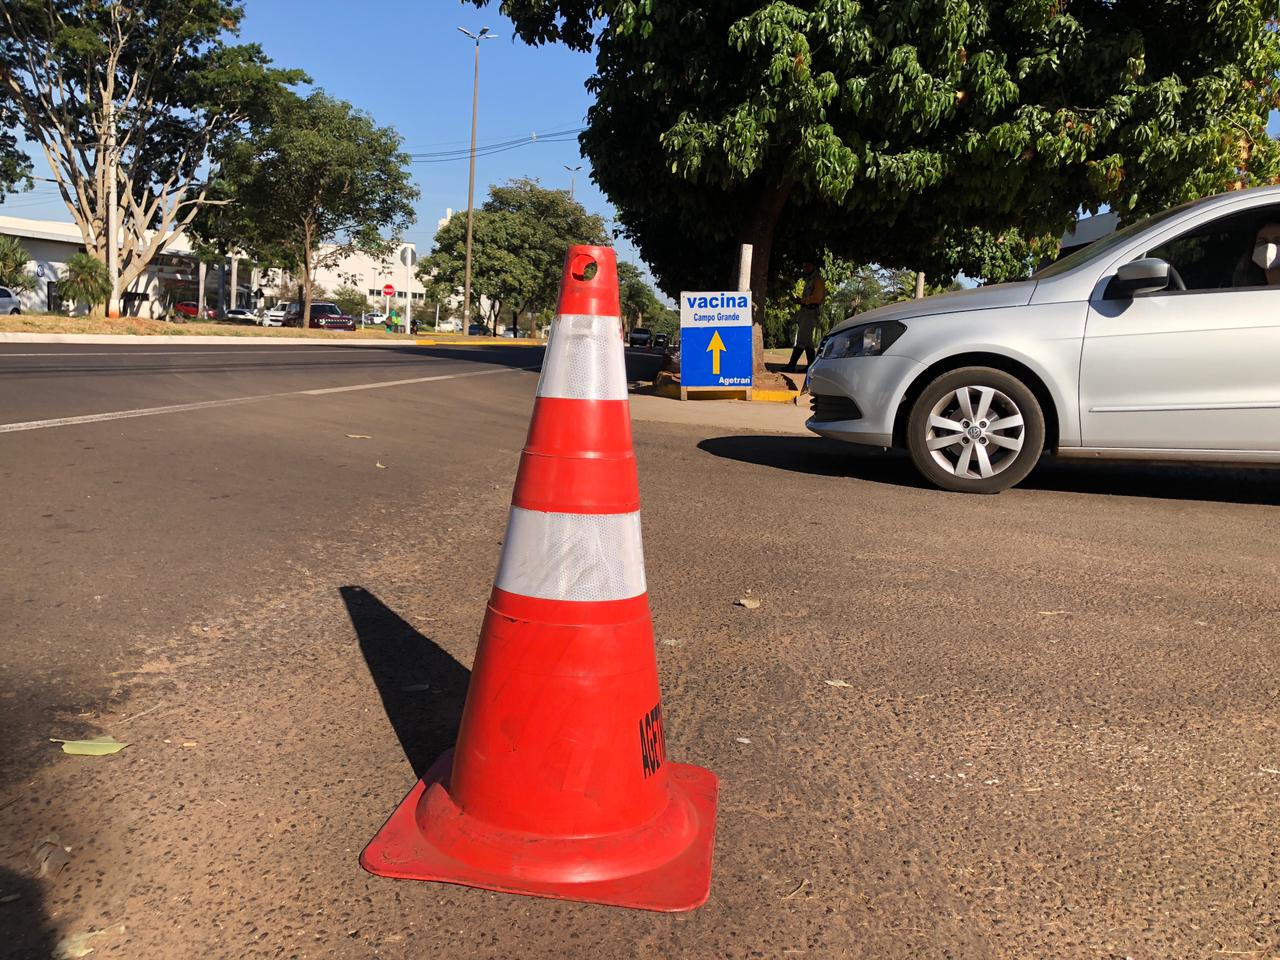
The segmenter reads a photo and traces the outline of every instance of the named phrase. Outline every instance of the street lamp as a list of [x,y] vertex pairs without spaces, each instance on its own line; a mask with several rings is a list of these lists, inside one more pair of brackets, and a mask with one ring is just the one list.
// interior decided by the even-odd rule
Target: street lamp
[[573,199],[575,191],[576,173],[582,169],[582,165],[580,164],[575,166],[563,165],[566,171],[570,172],[571,176],[570,198]]
[[481,29],[477,35],[460,26],[458,30],[474,42],[475,50],[470,158],[464,279],[463,328],[464,336],[469,335],[470,300],[471,286],[475,170],[478,102],[478,87],[481,40],[496,38],[497,34],[492,34],[487,27]]

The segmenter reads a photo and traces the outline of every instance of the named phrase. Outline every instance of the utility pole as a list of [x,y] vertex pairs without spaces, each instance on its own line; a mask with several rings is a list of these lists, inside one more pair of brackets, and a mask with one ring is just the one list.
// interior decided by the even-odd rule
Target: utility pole
[[116,124],[113,100],[108,100],[106,107],[107,137],[105,147],[105,175],[107,194],[107,264],[111,288],[107,308],[107,317],[116,318],[120,316],[118,225],[117,170]]
[[571,176],[570,199],[573,199],[575,194],[576,173],[582,169],[582,165],[580,164],[575,166],[563,165],[565,170],[570,172]]
[[469,335],[470,303],[471,289],[475,170],[478,103],[478,88],[480,57],[480,40],[496,38],[487,27],[481,29],[477,35],[459,26],[459,31],[474,41],[475,50],[474,61],[473,102],[471,132],[467,220],[465,252],[463,317],[463,336]]

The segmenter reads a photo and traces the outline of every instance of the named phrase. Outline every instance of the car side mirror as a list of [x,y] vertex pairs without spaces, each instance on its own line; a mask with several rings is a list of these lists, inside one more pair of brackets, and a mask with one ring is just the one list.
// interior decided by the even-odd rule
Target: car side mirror
[[1157,258],[1144,258],[1121,265],[1107,287],[1106,297],[1116,299],[1130,299],[1137,295],[1165,290],[1170,285],[1170,265],[1164,260]]

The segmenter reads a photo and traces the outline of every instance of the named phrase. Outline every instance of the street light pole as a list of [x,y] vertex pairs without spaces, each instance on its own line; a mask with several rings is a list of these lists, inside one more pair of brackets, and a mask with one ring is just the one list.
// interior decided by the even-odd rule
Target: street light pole
[[497,37],[486,27],[481,29],[478,34],[473,34],[464,28],[458,27],[459,31],[474,41],[475,50],[474,63],[472,123],[471,128],[470,159],[464,277],[463,336],[469,336],[472,263],[472,252],[476,147],[478,104],[478,86],[480,58],[480,41]]
[[570,198],[573,199],[575,194],[576,173],[582,169],[582,165],[580,164],[575,166],[563,165],[565,170],[571,173],[571,177]]

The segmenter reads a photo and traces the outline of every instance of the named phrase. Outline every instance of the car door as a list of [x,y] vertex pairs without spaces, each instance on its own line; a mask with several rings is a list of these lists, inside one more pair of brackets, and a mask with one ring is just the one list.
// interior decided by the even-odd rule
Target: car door
[[1114,284],[1096,293],[1090,304],[1081,360],[1080,397],[1082,444],[1086,448],[1125,449],[1280,451],[1280,284],[1268,285],[1265,272],[1251,264],[1254,236],[1264,225],[1280,223],[1280,207],[1270,206],[1239,212],[1186,229],[1174,238],[1162,238],[1144,254],[1167,261],[1183,279],[1186,290],[1167,289],[1126,299],[1111,292]]

